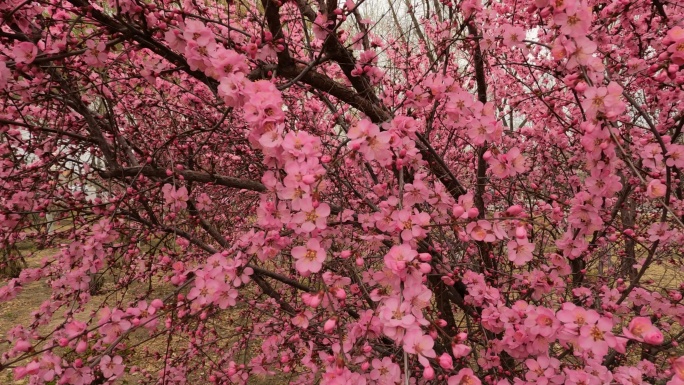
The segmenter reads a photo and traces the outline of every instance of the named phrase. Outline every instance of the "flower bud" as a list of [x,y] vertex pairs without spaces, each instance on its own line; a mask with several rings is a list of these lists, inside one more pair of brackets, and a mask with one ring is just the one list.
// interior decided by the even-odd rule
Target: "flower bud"
[[329,333],[333,331],[336,326],[337,321],[338,320],[334,317],[325,322],[324,327],[324,331],[327,333]]
[[423,378],[427,380],[431,380],[434,378],[435,374],[434,369],[430,366],[429,365],[425,367],[423,373]]
[[446,370],[450,370],[453,369],[453,362],[452,358],[449,354],[445,353],[443,353],[439,358],[439,363],[440,367]]

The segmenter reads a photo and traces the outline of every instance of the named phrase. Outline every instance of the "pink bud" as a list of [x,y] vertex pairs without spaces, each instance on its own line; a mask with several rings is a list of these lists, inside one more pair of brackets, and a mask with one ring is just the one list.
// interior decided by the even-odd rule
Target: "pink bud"
[[457,205],[452,209],[452,213],[455,217],[460,218],[465,212],[464,208],[462,206],[458,205]]
[[364,353],[370,353],[372,351],[372,347],[369,345],[364,345],[362,349]]
[[432,256],[428,253],[420,253],[419,255],[419,259],[423,262],[429,262],[432,260]]
[[324,331],[327,333],[329,333],[333,331],[336,325],[337,319],[334,317],[325,322],[324,327]]
[[516,216],[520,214],[523,210],[522,206],[518,205],[512,205],[514,206],[510,206],[506,211],[507,214],[511,216]]
[[477,208],[473,207],[468,210],[468,217],[471,218],[477,218],[479,214],[479,210]]
[[430,366],[429,365],[425,367],[423,373],[423,378],[427,380],[431,380],[434,378],[435,374],[434,369]]
[[487,161],[491,159],[492,155],[490,150],[486,151],[483,155],[483,160]]
[[352,253],[351,252],[350,250],[344,250],[340,253],[340,257],[344,259],[346,259],[350,257]]
[[457,344],[452,346],[452,351],[454,355],[454,357],[459,358],[467,356],[470,352],[472,350],[469,346],[461,344]]
[[78,353],[82,353],[86,351],[87,349],[87,344],[85,340],[81,339],[77,344],[75,351]]
[[27,352],[31,349],[32,345],[27,341],[25,340],[19,340],[16,345],[15,348],[16,351],[23,352]]
[[370,365],[367,361],[362,363],[361,368],[363,371],[367,371],[369,369]]
[[315,183],[316,181],[316,180],[315,176],[307,174],[302,177],[302,182],[307,185],[311,185]]
[[427,263],[421,263],[419,266],[419,270],[424,274],[428,274],[430,273],[432,269],[431,266]]
[[524,239],[527,238],[527,233],[525,228],[521,226],[517,226],[519,227],[516,227],[515,234],[516,238],[520,239]]
[[346,299],[347,295],[346,296],[346,291],[340,288],[338,288],[335,292],[334,294],[336,298],[341,299],[341,300]]
[[443,353],[439,358],[439,363],[440,367],[446,370],[450,370],[453,369],[453,362],[452,358],[449,354],[445,353]]
[[644,342],[653,345],[659,345],[663,343],[664,339],[663,335],[656,327],[652,327],[647,331],[643,334],[643,338]]

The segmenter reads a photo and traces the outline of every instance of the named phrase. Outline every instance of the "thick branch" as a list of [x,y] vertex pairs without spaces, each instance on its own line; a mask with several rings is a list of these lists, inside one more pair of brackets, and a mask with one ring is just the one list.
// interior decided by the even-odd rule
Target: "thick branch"
[[[243,189],[259,192],[266,192],[267,188],[262,184],[253,180],[237,178],[221,175],[212,174],[189,170],[175,170],[176,173],[183,176],[188,181],[207,183],[213,183],[217,185],[234,188]],[[106,170],[99,173],[101,177],[108,179],[124,177],[132,177],[140,175],[151,177],[164,178],[168,177],[166,170],[155,168],[151,166],[134,167]]]

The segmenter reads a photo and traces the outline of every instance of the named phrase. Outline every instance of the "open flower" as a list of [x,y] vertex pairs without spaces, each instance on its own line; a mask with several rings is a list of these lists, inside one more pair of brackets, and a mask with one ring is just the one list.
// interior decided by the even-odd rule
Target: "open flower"
[[297,260],[295,264],[296,270],[303,274],[315,273],[321,270],[323,262],[325,261],[326,255],[325,251],[320,247],[320,243],[317,239],[313,238],[307,242],[306,246],[299,246],[292,248],[291,255]]

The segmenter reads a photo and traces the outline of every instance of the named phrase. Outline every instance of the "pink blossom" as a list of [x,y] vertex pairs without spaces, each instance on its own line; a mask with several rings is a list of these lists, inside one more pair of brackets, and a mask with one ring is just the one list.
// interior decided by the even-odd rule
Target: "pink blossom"
[[401,375],[401,369],[398,364],[394,363],[389,357],[383,357],[382,360],[377,359],[373,359],[372,364],[373,368],[370,373],[370,378],[373,380],[378,381],[379,384],[386,385],[396,384],[398,382]]
[[524,362],[528,369],[525,375],[525,379],[530,382],[541,385],[554,384],[562,383],[562,378],[559,374],[560,362],[558,359],[546,356],[547,355],[542,355],[534,359],[528,359]]
[[16,44],[13,48],[13,55],[14,59],[17,63],[21,63],[28,64],[32,63],[36,57],[38,53],[38,47],[30,42],[22,42]]
[[213,302],[215,294],[219,291],[220,283],[217,281],[201,274],[198,274],[195,280],[195,284],[193,288],[188,292],[187,298],[198,304],[199,306],[203,306],[212,302]]
[[473,240],[480,241],[489,242],[493,242],[497,239],[492,229],[492,226],[490,222],[486,220],[478,220],[477,222],[473,222],[469,223],[466,227],[466,232],[469,233]]
[[292,221],[300,225],[301,232],[305,233],[309,233],[317,229],[322,230],[327,227],[327,219],[330,214],[330,206],[326,203],[318,204],[316,208],[310,199],[304,199],[301,203],[300,211],[293,216]]
[[311,237],[305,246],[297,246],[292,249],[291,254],[296,260],[295,267],[302,274],[319,272],[326,257],[326,252],[321,248],[319,240]]
[[188,189],[184,186],[179,187],[181,188],[176,189],[176,187],[170,184],[165,184],[162,189],[163,195],[166,203],[172,207],[174,211],[178,211],[187,207],[188,193]]
[[508,259],[512,262],[517,266],[521,266],[533,259],[533,252],[535,248],[534,243],[530,243],[527,239],[516,239],[510,241],[507,243],[508,253]]
[[241,73],[246,73],[248,69],[246,57],[232,50],[222,49],[218,49],[211,59],[212,69],[216,78],[220,79],[230,74]]
[[393,246],[388,253],[384,257],[385,264],[388,268],[394,272],[399,272],[406,269],[411,261],[413,261],[418,254],[411,246],[404,244],[401,245]]
[[667,36],[672,42],[669,46],[667,50],[671,54],[670,59],[674,64],[679,65],[684,65],[684,28],[679,26],[675,26],[668,32]]
[[245,76],[241,73],[231,73],[221,78],[218,88],[218,95],[221,96],[225,104],[229,107],[238,107],[244,105],[246,98],[244,92],[246,80]]
[[392,218],[395,220],[397,228],[401,230],[401,238],[404,242],[408,242],[414,239],[421,239],[425,237],[427,233],[424,227],[429,225],[430,219],[429,214],[415,210],[413,214],[408,210],[402,210],[400,211],[396,211],[392,214]]
[[448,379],[448,385],[481,385],[480,379],[478,379],[470,368],[464,368],[459,370],[458,374],[454,376],[450,376]]
[[407,331],[403,339],[403,349],[408,353],[418,355],[418,359],[423,366],[428,366],[429,364],[428,358],[435,358],[436,354],[434,350],[433,351],[434,341],[429,335],[424,335],[420,328],[412,328]]
[[576,68],[579,65],[585,65],[589,64],[590,60],[593,56],[594,52],[596,52],[597,47],[596,43],[585,37],[577,37],[573,42],[569,42],[565,45],[569,56],[570,57],[566,66],[570,69]]
[[193,19],[186,19],[185,24],[183,31],[183,36],[186,41],[192,41],[196,42],[199,46],[206,46],[214,41],[214,35],[209,28],[204,25],[201,21]]
[[116,378],[122,375],[125,367],[122,363],[122,357],[119,356],[111,357],[105,354],[100,361],[100,368],[104,377],[107,378]]
[[524,47],[524,41],[526,37],[526,33],[521,27],[517,26],[508,25],[504,25],[502,34],[503,38],[503,44],[509,48],[518,47]]
[[561,26],[560,31],[562,33],[576,38],[586,36],[589,31],[593,17],[592,16],[591,9],[585,6],[578,6],[571,9],[566,9],[565,12],[559,12],[554,15],[554,21],[557,25]]
[[666,185],[664,185],[661,181],[657,179],[652,179],[649,183],[646,190],[647,196],[652,199],[656,199],[665,196],[667,189]]

